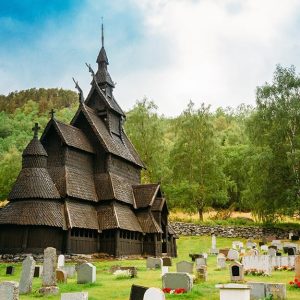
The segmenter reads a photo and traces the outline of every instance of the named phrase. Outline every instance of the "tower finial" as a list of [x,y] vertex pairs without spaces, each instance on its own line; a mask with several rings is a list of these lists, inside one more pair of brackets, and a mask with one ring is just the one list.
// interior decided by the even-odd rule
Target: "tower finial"
[[35,123],[35,125],[32,129],[32,130],[34,133],[34,138],[38,138],[38,132],[40,128],[38,125],[38,123]]
[[102,27],[101,25],[102,33],[101,37],[102,47],[104,47],[104,28],[103,21],[103,17],[101,17],[102,21]]
[[55,115],[55,109],[54,111],[53,107],[49,113],[51,117],[51,119],[54,119]]

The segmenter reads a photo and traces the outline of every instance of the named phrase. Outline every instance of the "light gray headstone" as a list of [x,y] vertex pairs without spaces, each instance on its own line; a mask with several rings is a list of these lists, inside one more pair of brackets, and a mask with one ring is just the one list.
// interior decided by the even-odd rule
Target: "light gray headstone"
[[34,273],[35,265],[35,261],[32,256],[27,256],[25,260],[23,261],[22,265],[22,269],[19,287],[20,294],[26,294],[31,292],[32,288],[32,282]]
[[195,261],[196,265],[196,269],[198,266],[202,266],[205,265],[206,267],[207,263],[207,260],[204,258],[197,258]]
[[76,277],[75,276],[76,272],[75,265],[66,265],[62,267],[59,268],[62,270],[66,272],[67,273],[67,277],[70,278]]
[[282,283],[265,283],[266,291],[266,296],[273,295],[273,298],[276,299],[286,299],[286,284]]
[[217,267],[220,269],[226,269],[226,259],[224,255],[219,254],[217,257]]
[[0,283],[0,299],[11,300],[19,300],[19,283],[14,281],[4,281]]
[[181,261],[176,264],[176,270],[177,272],[181,272],[193,274],[194,264],[194,263],[189,262],[185,261]]
[[96,267],[90,263],[84,263],[77,268],[77,283],[94,283],[96,280]]
[[76,292],[72,293],[62,293],[61,296],[61,300],[88,300],[88,292]]
[[239,253],[238,251],[234,249],[230,249],[228,253],[227,258],[230,260],[238,260],[239,258]]
[[163,265],[163,261],[162,258],[160,258],[148,257],[146,261],[146,264],[147,268],[152,269],[162,268],[160,267]]
[[147,289],[144,295],[143,300],[165,300],[165,295],[163,291],[157,288],[151,287]]
[[235,282],[238,281],[243,281],[244,279],[244,268],[242,264],[238,262],[234,262],[234,263],[230,265],[230,275],[231,281]]
[[56,286],[56,270],[57,262],[56,249],[52,247],[49,247],[44,250],[43,275],[42,276],[42,283],[43,287],[54,286]]
[[276,256],[276,252],[278,252],[273,248],[269,248],[268,251],[268,255],[272,256]]
[[58,257],[57,264],[57,268],[59,269],[65,265],[65,256],[62,254],[61,253]]
[[247,286],[248,284],[251,288],[250,292],[250,296],[251,300],[255,300],[264,299],[266,296],[266,292],[265,283],[261,282],[247,282]]
[[169,267],[167,266],[162,266],[161,271],[162,276],[165,274],[169,272]]
[[187,273],[182,272],[179,272],[175,273],[167,273],[162,276],[162,284],[163,288],[168,288],[172,289],[183,288],[187,291],[189,291],[192,289],[193,285],[193,279],[191,275]]
[[203,265],[196,268],[196,280],[197,282],[202,281],[207,281],[207,266]]
[[261,248],[261,250],[267,252],[268,250],[268,246],[267,245],[263,245],[259,248]]

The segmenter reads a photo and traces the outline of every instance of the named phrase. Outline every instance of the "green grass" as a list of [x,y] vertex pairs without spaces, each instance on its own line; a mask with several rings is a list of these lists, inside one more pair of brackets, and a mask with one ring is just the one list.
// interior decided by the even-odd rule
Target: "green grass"
[[[60,292],[64,292],[89,291],[89,300],[128,300],[130,292],[131,284],[137,284],[147,286],[161,287],[160,270],[146,270],[146,263],[144,259],[137,260],[115,260],[95,262],[97,269],[97,280],[95,284],[76,284],[76,279],[69,279],[67,284],[59,284]],[[187,294],[179,295],[167,295],[167,299],[219,300],[219,290],[215,289],[215,284],[229,282],[229,270],[224,270],[220,271],[216,269],[216,257],[211,255],[208,259],[208,281],[204,283],[195,284],[193,290]],[[210,237],[181,237],[178,241],[178,258],[173,260],[173,265],[169,271],[175,271],[175,263],[181,260],[190,260],[189,253],[195,253],[208,251],[211,241]],[[294,278],[294,271],[273,271],[271,277],[245,276],[246,281],[275,282],[287,283]],[[111,266],[117,264],[128,266],[136,266],[138,269],[138,278],[126,279],[118,280],[111,274],[108,271]],[[60,299],[60,296],[43,297],[39,295],[38,290],[41,286],[41,279],[34,277],[33,284],[33,292],[28,295],[20,295],[21,300],[41,298],[50,299]],[[7,280],[19,280],[21,269],[21,264],[17,263],[15,275],[11,276],[6,276],[5,271],[7,264],[0,264],[0,281]],[[300,290],[291,287],[287,285],[287,300],[294,300],[300,299]],[[221,238],[217,238],[217,245],[219,248],[231,246],[232,241],[237,239]]]

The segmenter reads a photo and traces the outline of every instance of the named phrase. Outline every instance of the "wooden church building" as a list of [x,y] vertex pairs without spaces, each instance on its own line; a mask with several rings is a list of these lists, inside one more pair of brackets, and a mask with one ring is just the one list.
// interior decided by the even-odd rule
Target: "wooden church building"
[[52,110],[52,116],[39,141],[38,136],[38,123],[34,128],[34,136],[23,152],[22,169],[9,195],[9,203],[0,210],[0,253],[42,253],[47,246],[55,247],[59,253],[106,253],[117,257],[125,255],[144,255],[159,256],[165,253],[171,256],[176,256],[176,236],[168,222],[168,207],[159,184],[141,184],[141,170],[145,167],[138,154],[125,133],[123,127],[126,117],[113,95],[114,84],[107,69],[108,61],[104,45],[102,26],[102,47],[97,58],[98,69],[95,74],[89,66],[92,77],[91,90],[85,100],[77,82],[76,85],[80,92],[79,108],[69,125],[58,121]]

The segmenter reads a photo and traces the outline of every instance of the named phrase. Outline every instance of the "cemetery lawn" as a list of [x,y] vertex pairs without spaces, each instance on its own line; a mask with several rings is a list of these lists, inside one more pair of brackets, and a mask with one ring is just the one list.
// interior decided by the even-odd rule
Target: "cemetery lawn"
[[[137,260],[118,260],[100,261],[94,262],[97,268],[97,280],[95,284],[76,284],[76,279],[68,279],[68,284],[58,284],[61,293],[66,292],[71,292],[88,291],[89,295],[89,300],[129,300],[131,284],[135,284],[147,286],[152,286],[161,288],[161,270],[147,270],[145,258]],[[229,282],[229,270],[216,271],[216,256],[209,256],[208,261],[208,282],[195,284],[192,291],[186,294],[180,295],[167,295],[166,299],[176,299],[219,300],[219,290],[215,288],[216,284]],[[175,263],[184,259],[190,261],[189,253],[207,252],[211,244],[211,238],[206,236],[196,237],[182,237],[178,240],[178,258],[173,259],[173,266],[168,269],[172,272],[176,270]],[[294,279],[294,271],[273,271],[271,277],[252,276],[254,275],[245,276],[246,281],[272,282],[287,283],[287,300],[294,300],[300,299],[300,290],[289,286],[288,282]],[[127,266],[136,266],[138,269],[138,277],[131,279],[116,279],[114,275],[110,274],[108,271],[111,266],[117,264]],[[5,276],[6,264],[1,263],[0,266],[0,281],[9,280],[19,281],[21,270],[21,263],[15,264],[16,268],[14,276]],[[19,299],[23,300],[39,298],[44,298],[38,294],[38,290],[41,286],[41,278],[34,278],[33,283],[33,293],[26,295],[21,295]],[[223,238],[217,238],[217,248],[230,247],[233,240],[239,240],[237,239]],[[44,297],[46,299],[60,299],[60,295],[56,296]],[[239,239],[241,241],[246,242],[246,239]]]

